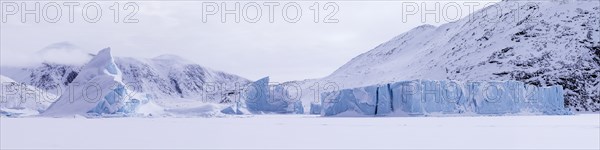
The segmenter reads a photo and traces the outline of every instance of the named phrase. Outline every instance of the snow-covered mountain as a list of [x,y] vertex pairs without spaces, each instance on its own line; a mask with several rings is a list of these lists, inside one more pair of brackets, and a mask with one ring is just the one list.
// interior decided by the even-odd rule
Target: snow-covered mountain
[[17,67],[7,66],[2,66],[2,74],[13,79],[18,82],[33,86],[41,89],[53,94],[60,95],[68,84],[72,82],[77,75],[81,68],[81,66],[75,65],[45,62],[43,63],[26,67],[21,66]]
[[123,81],[127,84],[135,86],[131,88],[149,98],[189,98],[213,101],[231,101],[224,98],[231,93],[238,93],[241,88],[251,81],[235,75],[209,69],[174,55],[162,55],[151,59],[140,59],[125,57],[117,57],[115,61],[118,67],[123,73]]
[[[455,22],[444,24],[438,27],[427,25],[420,26],[398,36],[354,58],[330,75],[321,79],[298,81],[304,87],[312,86],[317,82],[321,83],[334,82],[340,88],[346,88],[364,86],[404,80],[421,79],[452,80],[516,80],[537,86],[561,85],[565,88],[566,105],[578,111],[600,111],[600,40],[600,1],[550,1],[544,2],[534,1],[502,1],[490,7],[485,8]],[[311,93],[304,93],[303,98],[313,99]],[[497,7],[502,8],[502,13],[496,13]]]
[[[213,70],[199,65],[174,55],[164,55],[150,59],[125,57],[115,57],[114,60],[118,68],[122,73],[122,82],[136,95],[144,98],[155,99],[186,98],[211,102],[231,102],[230,95],[239,93],[239,89],[250,82],[250,81],[242,77],[235,75]],[[2,66],[1,74],[11,78],[18,82],[33,86],[44,90],[56,95],[61,95],[64,90],[78,75],[81,69],[84,64],[68,64],[52,62],[45,62],[40,64],[22,67],[23,66]],[[85,59],[90,59],[95,55],[89,54]],[[236,84],[240,86],[237,89]]]

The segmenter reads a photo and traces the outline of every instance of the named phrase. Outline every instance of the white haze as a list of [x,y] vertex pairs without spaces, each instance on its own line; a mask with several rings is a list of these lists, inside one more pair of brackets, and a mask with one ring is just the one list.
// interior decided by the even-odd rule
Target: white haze
[[[325,77],[354,57],[397,35],[423,24],[420,14],[408,17],[406,22],[402,21],[402,2],[378,1],[356,1],[336,2],[339,6],[339,10],[335,17],[340,23],[314,23],[309,8],[314,2],[306,1],[298,1],[303,10],[302,20],[297,23],[284,22],[281,16],[275,18],[274,23],[269,23],[265,14],[259,23],[234,22],[232,18],[223,24],[217,16],[212,16],[203,24],[201,14],[202,2],[180,1],[171,2],[159,1],[151,2],[136,2],[140,9],[136,16],[140,23],[112,23],[111,11],[107,8],[114,2],[99,2],[104,8],[103,19],[97,23],[87,23],[83,21],[80,10],[76,10],[74,24],[67,21],[65,15],[60,23],[33,22],[21,23],[18,15],[9,16],[6,23],[1,23],[0,33],[1,65],[19,65],[51,61],[65,63],[80,63],[86,59],[80,56],[86,53],[95,53],[102,48],[111,47],[115,56],[125,56],[150,58],[166,54],[175,54],[204,66],[242,76],[254,80],[267,76],[271,76],[272,81],[278,82]],[[52,44],[66,41],[80,47],[81,51],[59,50],[41,57],[35,56],[36,52]],[[425,23],[437,25],[448,22],[445,18],[437,22],[433,19],[427,19]],[[496,0],[478,1],[477,10]],[[433,7],[434,1],[416,1],[416,3],[426,2],[427,7]],[[461,17],[465,17],[469,11],[463,6]],[[450,1],[439,1],[442,7]],[[316,1],[322,7],[326,2]],[[457,1],[458,4],[475,1]],[[288,2],[279,2],[281,7]],[[280,9],[274,14],[282,14]],[[242,6],[249,2],[241,1]],[[322,12],[320,18],[327,14]]]

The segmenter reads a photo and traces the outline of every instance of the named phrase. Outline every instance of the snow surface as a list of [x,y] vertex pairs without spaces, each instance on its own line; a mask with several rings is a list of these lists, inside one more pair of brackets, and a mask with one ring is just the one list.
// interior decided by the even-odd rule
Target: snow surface
[[512,148],[527,149],[533,148],[550,149],[600,149],[600,114],[582,114],[565,116],[511,116],[489,117],[421,117],[409,118],[403,117],[325,118],[312,115],[272,115],[238,116],[218,118],[110,118],[96,119],[74,118],[0,118],[0,149],[43,148],[70,149],[92,148],[97,149],[179,149],[190,148],[229,149],[233,148],[256,149],[268,148],[273,149],[291,148],[296,149],[321,148],[357,149],[378,148],[417,148],[432,149],[436,148],[477,149],[485,148],[504,149]]
[[149,100],[149,102],[145,104],[141,105],[139,109],[135,112],[143,116],[166,117],[221,117],[225,115],[220,111],[231,105],[230,104],[208,103],[198,99],[188,99],[180,98],[178,99],[163,99]]

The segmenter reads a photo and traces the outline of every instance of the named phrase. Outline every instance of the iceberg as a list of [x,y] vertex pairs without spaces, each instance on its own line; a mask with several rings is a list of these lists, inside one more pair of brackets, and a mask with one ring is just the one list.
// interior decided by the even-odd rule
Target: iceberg
[[[487,82],[479,81],[468,82],[448,81],[420,80],[411,80],[379,85],[368,86],[323,93],[321,95],[321,110],[320,114],[323,116],[430,116],[459,115],[463,114],[474,115],[492,115],[525,114],[563,115],[573,113],[564,107],[563,87],[559,85],[547,87],[538,87],[531,85],[526,85],[522,82],[518,81],[491,81]],[[311,108],[311,112],[316,111]]]
[[136,99],[130,99],[128,91],[124,83],[122,83],[121,71],[117,68],[110,51],[110,47],[102,50],[95,56],[83,67],[81,71],[69,86],[64,91],[62,95],[41,114],[45,116],[59,117],[77,115],[81,115],[88,116],[128,114],[134,113],[136,108],[140,105],[140,101]]
[[[291,98],[289,94],[283,85],[275,85],[271,88],[269,85],[269,77],[265,77],[252,83],[247,86],[244,102],[246,109],[252,113],[258,114],[263,113],[272,113],[287,114],[291,113],[300,114],[304,113],[304,109],[300,100],[296,100]],[[231,113],[236,113],[233,108],[230,110],[225,110],[222,112]]]

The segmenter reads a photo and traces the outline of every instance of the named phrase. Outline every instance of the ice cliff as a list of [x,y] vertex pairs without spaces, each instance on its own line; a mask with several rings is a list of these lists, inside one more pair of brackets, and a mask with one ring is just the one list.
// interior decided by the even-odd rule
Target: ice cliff
[[[236,106],[241,106],[245,109],[251,113],[256,114],[268,113],[287,114],[293,113],[296,114],[300,114],[304,113],[304,109],[302,105],[301,101],[290,96],[288,92],[283,85],[277,85],[269,86],[269,77],[265,77],[254,82],[246,86],[245,94],[241,100],[242,101],[236,102]],[[234,114],[242,114],[239,107],[233,108],[234,107],[228,108],[222,111],[223,113]]]
[[347,89],[331,92],[322,93],[321,98],[321,103],[322,109],[319,113],[323,116],[410,116],[465,115],[494,115],[517,114],[534,114],[557,115],[570,114],[571,112],[565,108],[564,103],[563,88],[559,85],[547,87],[539,87],[531,85],[526,85],[522,82],[518,81],[461,82],[451,81],[418,80],[404,81],[386,84]]

